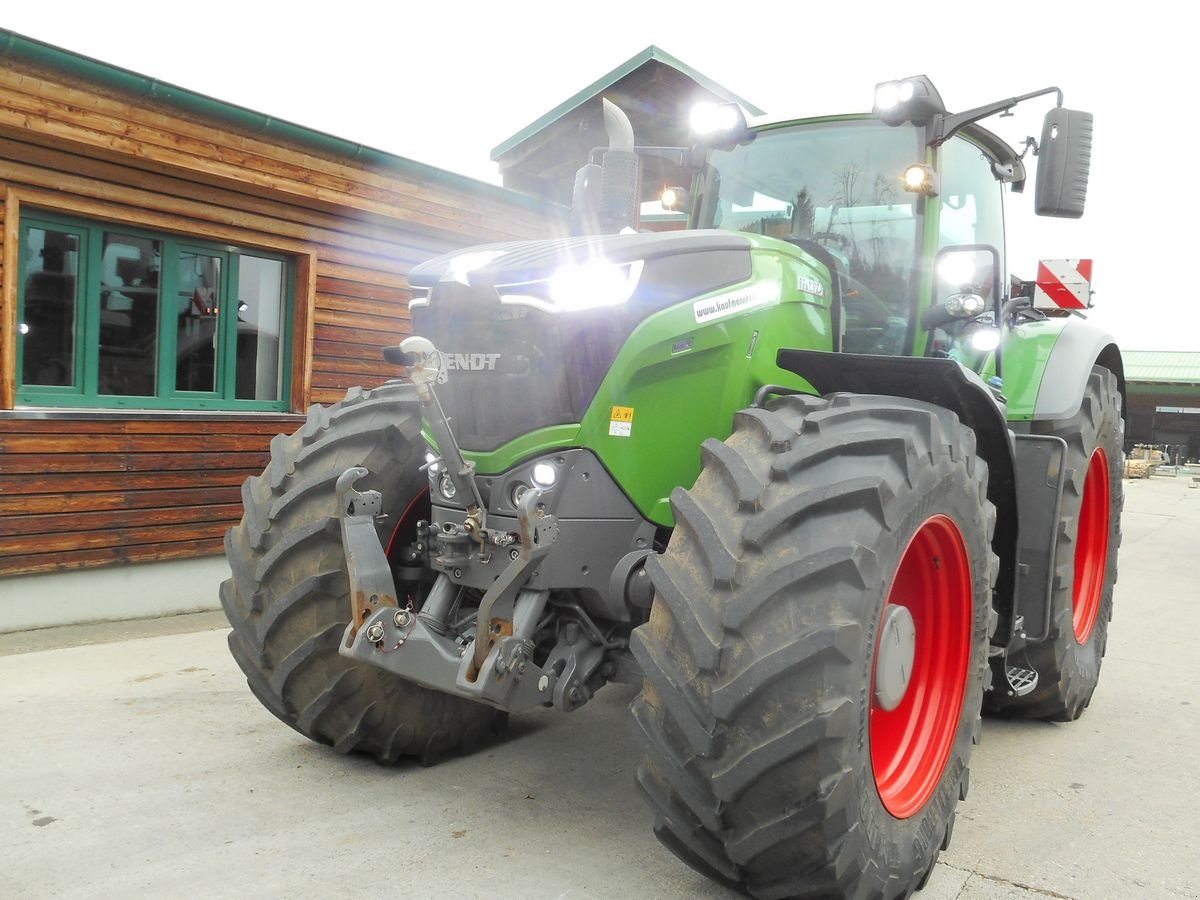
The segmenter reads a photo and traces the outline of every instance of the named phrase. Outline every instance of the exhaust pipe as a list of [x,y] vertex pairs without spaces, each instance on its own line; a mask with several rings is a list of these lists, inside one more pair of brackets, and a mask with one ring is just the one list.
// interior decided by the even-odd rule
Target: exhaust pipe
[[639,160],[636,152],[633,128],[626,114],[616,105],[602,98],[604,123],[610,146],[601,156],[601,164],[588,163],[577,171],[572,198],[570,229],[572,235],[615,233],[635,226],[638,216],[639,182]]
[[609,139],[609,148],[602,159],[601,224],[605,231],[615,232],[634,227],[638,219],[639,158],[634,149],[634,135],[632,125],[624,112],[609,100],[602,99],[605,128]]

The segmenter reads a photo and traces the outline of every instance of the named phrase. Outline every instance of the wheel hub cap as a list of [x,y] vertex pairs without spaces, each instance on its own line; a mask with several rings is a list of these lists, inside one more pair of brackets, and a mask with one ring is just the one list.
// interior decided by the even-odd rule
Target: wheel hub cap
[[916,630],[912,615],[905,606],[890,604],[884,610],[876,660],[875,681],[875,696],[880,708],[886,711],[893,711],[899,706],[907,691],[912,677],[916,643]]
[[964,538],[957,524],[947,516],[933,515],[918,528],[898,562],[881,616],[874,649],[874,666],[870,693],[869,738],[872,771],[882,806],[895,818],[908,818],[919,812],[935,793],[958,736],[972,653],[973,592],[970,563]]

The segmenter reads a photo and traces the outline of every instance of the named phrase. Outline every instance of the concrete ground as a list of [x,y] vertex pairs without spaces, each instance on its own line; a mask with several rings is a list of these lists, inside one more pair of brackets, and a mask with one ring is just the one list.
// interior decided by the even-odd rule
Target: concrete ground
[[[260,708],[225,649],[225,631],[220,616],[201,616],[0,635],[0,897],[353,897],[373,895],[420,898],[733,898],[661,850],[650,833],[651,817],[632,784],[639,748],[627,711],[633,690],[612,686],[578,714],[543,712],[515,717],[508,742],[430,769],[383,767],[310,744]],[[984,742],[974,757],[970,800],[960,806],[954,840],[921,900],[1001,898],[1175,898],[1200,896],[1200,790],[1197,637],[1200,632],[1200,491],[1187,488],[1190,479],[1157,478],[1127,483],[1120,584],[1101,686],[1085,718],[1070,725],[986,721]]]

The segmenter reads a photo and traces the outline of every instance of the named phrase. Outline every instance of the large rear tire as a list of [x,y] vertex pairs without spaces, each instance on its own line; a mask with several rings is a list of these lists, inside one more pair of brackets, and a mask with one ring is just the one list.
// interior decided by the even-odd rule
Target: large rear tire
[[[904,399],[836,394],[828,398],[790,397],[738,414],[735,433],[725,442],[705,441],[703,472],[692,491],[677,490],[672,499],[677,524],[667,551],[647,564],[657,592],[649,622],[634,633],[633,648],[647,678],[632,711],[647,740],[647,755],[637,777],[656,814],[655,834],[680,858],[711,877],[758,897],[905,897],[921,886],[950,838],[956,804],[964,796],[986,674],[995,560],[990,544],[995,512],[987,499],[987,466],[975,454],[975,436],[947,409]],[[911,664],[891,644],[904,644],[904,619],[916,629]]]
[[[1029,645],[1020,664],[1038,672],[1037,688],[1022,696],[1010,696],[1002,670],[993,681],[995,689],[986,698],[986,709],[1011,717],[1072,721],[1080,717],[1089,704],[1098,683],[1113,606],[1113,592],[1117,577],[1117,554],[1121,539],[1120,521],[1123,504],[1123,449],[1124,429],[1118,380],[1112,372],[1097,365],[1092,370],[1079,411],[1072,418],[1035,424],[1034,432],[1062,437],[1066,442],[1065,477],[1054,561],[1049,637],[1045,642]],[[1006,661],[998,657],[992,664],[999,669]]]
[[413,755],[428,765],[447,751],[467,750],[502,729],[504,715],[482,705],[423,688],[378,669],[339,656],[338,647],[352,613],[335,491],[335,480],[349,467],[362,466],[370,471],[355,487],[382,491],[384,506],[380,529],[397,529],[409,505],[428,485],[420,470],[425,448],[420,435],[421,414],[411,385],[389,384],[371,391],[352,389],[344,400],[327,408],[314,406],[300,431],[271,441],[271,461],[262,475],[248,479],[243,486],[244,518],[226,534],[225,546],[233,577],[221,586],[221,602],[233,629],[228,643],[253,692],[268,710],[299,733],[344,753],[359,752],[387,762]]

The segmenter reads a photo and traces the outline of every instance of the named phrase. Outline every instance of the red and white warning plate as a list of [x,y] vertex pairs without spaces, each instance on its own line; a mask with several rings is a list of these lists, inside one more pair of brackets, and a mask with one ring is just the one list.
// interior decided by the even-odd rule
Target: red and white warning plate
[[1034,295],[1034,307],[1040,307],[1082,310],[1091,307],[1091,297],[1092,259],[1056,259],[1039,261],[1038,270]]

